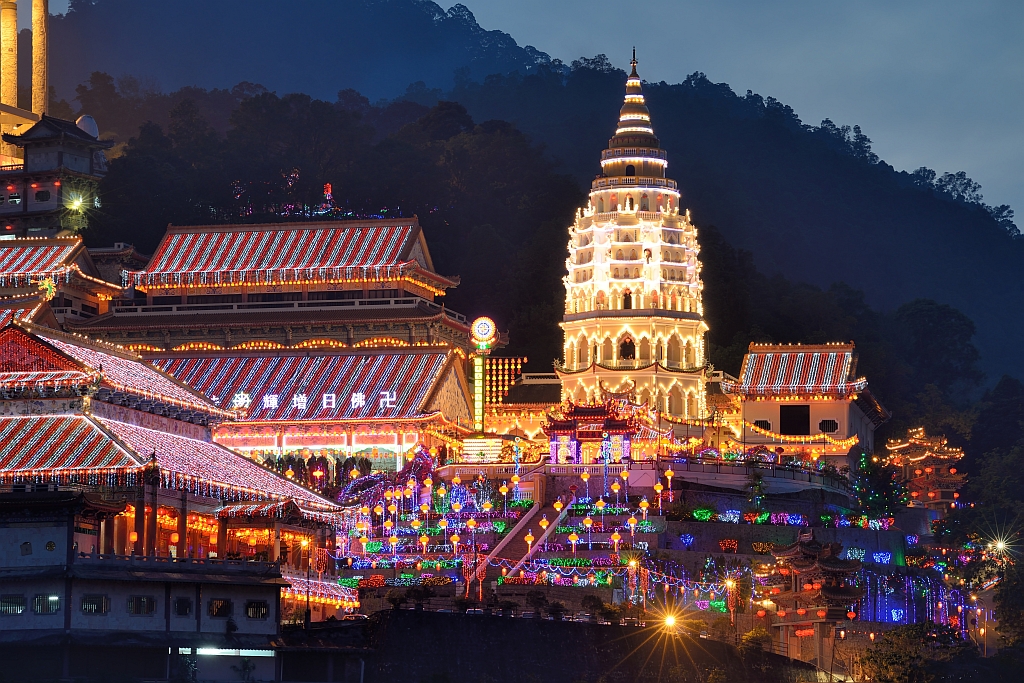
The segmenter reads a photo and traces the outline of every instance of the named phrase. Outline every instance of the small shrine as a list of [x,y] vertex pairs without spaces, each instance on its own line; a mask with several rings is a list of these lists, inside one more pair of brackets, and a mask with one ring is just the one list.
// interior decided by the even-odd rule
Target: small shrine
[[965,474],[958,471],[956,465],[964,456],[963,449],[949,446],[945,435],[928,436],[923,426],[909,430],[906,439],[890,439],[885,446],[889,452],[888,463],[900,470],[902,480],[906,485],[912,500],[910,507],[924,507],[943,512],[953,506],[959,496],[958,489],[962,487],[966,480]]
[[847,607],[858,601],[863,595],[863,589],[852,584],[852,580],[862,568],[862,563],[855,559],[840,559],[843,545],[837,542],[823,543],[815,539],[813,531],[809,530],[800,534],[796,542],[771,552],[780,565],[779,572],[790,579],[790,590],[782,592],[776,601],[792,601],[794,609],[799,609],[800,604],[832,607]]
[[585,464],[618,463],[629,460],[631,455],[631,442],[641,426],[635,419],[617,406],[615,401],[593,404],[576,404],[571,401],[554,414],[550,415],[543,432],[549,436],[552,461],[561,464]]

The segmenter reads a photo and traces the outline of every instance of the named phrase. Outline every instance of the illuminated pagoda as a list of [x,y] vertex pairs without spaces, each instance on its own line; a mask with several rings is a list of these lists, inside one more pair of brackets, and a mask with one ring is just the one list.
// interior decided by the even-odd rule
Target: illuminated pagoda
[[863,596],[863,590],[851,583],[862,567],[862,563],[855,559],[840,559],[843,545],[837,542],[823,543],[815,539],[813,531],[801,532],[797,542],[771,551],[781,567],[787,570],[786,575],[790,580],[789,591],[781,593],[774,601],[782,603],[792,601],[792,608],[797,610],[799,601],[805,606],[814,605],[824,605],[828,607],[850,607]]
[[112,300],[121,296],[123,289],[118,285],[104,280],[92,260],[80,237],[59,237],[53,238],[31,237],[27,238],[0,240],[0,297],[31,295],[39,290],[40,285],[46,280],[53,284],[53,295],[50,304],[57,321],[61,324],[87,320],[107,313]]
[[943,513],[953,506],[959,495],[958,490],[966,481],[965,475],[957,469],[956,464],[965,456],[962,449],[949,446],[945,436],[928,436],[923,426],[909,430],[906,439],[890,439],[885,446],[889,452],[888,464],[898,468],[910,494],[912,507],[922,506]]
[[869,453],[874,451],[874,430],[890,418],[890,413],[869,393],[867,379],[856,376],[856,356],[854,343],[837,343],[818,345],[785,344],[779,345],[750,343],[738,381],[721,381],[721,390],[739,402],[739,411],[733,414],[733,440],[746,449],[762,446],[778,454],[808,460],[825,459],[838,467],[844,465],[852,448],[859,446]]
[[305,466],[314,458],[326,465],[321,481],[308,481],[319,488],[340,483],[343,477],[337,465],[350,457],[368,458],[376,470],[401,471],[407,457],[419,444],[436,447],[443,458],[456,455],[462,436],[472,431],[470,391],[466,381],[465,353],[445,346],[418,346],[410,348],[284,349],[213,351],[194,350],[147,356],[161,369],[200,391],[213,402],[241,412],[238,421],[219,423],[212,431],[215,441],[260,461],[281,461],[284,467],[291,465],[300,479],[308,479]]
[[259,347],[259,343],[296,348],[349,348],[360,344],[398,346],[442,343],[466,349],[470,340],[467,320],[435,301],[459,280],[436,274],[423,233],[416,218],[385,220],[360,220],[249,225],[171,226],[144,270],[125,271],[126,295],[114,303],[108,315],[74,325],[72,329],[135,349],[149,351],[210,350]]
[[[84,488],[123,506],[122,511],[79,545],[79,551],[115,559],[133,556],[281,561],[281,573],[306,578],[306,562],[335,548],[336,531],[347,527],[350,512],[310,490],[211,441],[210,426],[234,418],[234,411],[226,410],[122,348],[14,319],[0,331],[0,494]],[[355,606],[355,594],[322,577],[319,569],[313,592],[317,604],[334,610]],[[296,597],[286,585],[283,597]]]
[[562,397],[580,403],[601,401],[607,395],[624,392],[666,414],[691,421],[706,417],[705,386],[706,353],[697,232],[687,213],[680,213],[678,184],[666,176],[667,156],[653,131],[634,57],[616,132],[601,156],[602,173],[592,183],[589,202],[569,229],[565,309],[561,326],[564,332],[564,362],[556,369],[563,385]]
[[551,442],[552,462],[563,464],[590,464],[606,462],[617,464],[630,457],[632,439],[638,430],[638,424],[628,416],[621,416],[611,401],[597,405],[577,405],[570,402],[560,413],[551,417],[544,430]]

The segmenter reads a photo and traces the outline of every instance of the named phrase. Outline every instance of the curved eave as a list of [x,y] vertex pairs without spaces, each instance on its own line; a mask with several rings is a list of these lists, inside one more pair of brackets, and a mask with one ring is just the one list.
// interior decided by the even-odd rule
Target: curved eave
[[633,373],[653,370],[659,373],[663,372],[672,375],[692,375],[704,373],[706,366],[699,366],[691,368],[669,368],[659,362],[652,362],[646,365],[627,368],[614,367],[592,362],[588,367],[577,370],[569,370],[559,365],[555,365],[555,373],[560,377],[564,376],[568,377],[597,371],[599,369],[604,372]]

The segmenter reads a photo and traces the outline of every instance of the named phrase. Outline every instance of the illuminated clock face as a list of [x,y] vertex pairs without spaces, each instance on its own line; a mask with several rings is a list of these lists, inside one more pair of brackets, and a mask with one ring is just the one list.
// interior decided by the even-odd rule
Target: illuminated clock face
[[475,320],[472,326],[473,338],[476,343],[485,343],[491,341],[495,335],[495,325],[494,321],[486,317],[482,317]]

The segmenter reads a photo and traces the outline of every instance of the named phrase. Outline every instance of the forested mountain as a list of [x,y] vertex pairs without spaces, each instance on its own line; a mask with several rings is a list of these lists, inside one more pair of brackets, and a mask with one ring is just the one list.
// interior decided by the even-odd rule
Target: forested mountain
[[270,0],[178,0],[174,2],[148,2],[137,0],[71,0],[68,12],[50,21],[51,81],[60,97],[71,97],[75,87],[97,69],[118,76],[129,74],[164,91],[189,86],[228,87],[240,81],[258,82],[281,92],[304,92],[318,98],[332,98],[339,89],[354,88],[374,99],[399,95],[407,84],[423,80],[429,87],[451,88],[456,69],[473,79],[550,61],[548,56],[528,46],[522,48],[506,33],[482,30],[467,7],[458,3],[446,11],[430,0],[292,0],[283,3]]

